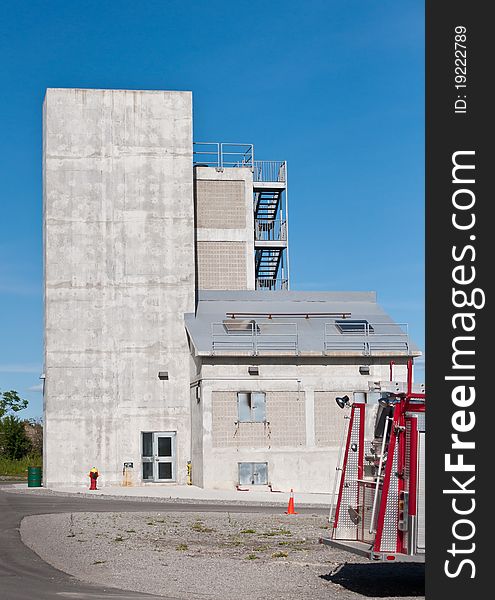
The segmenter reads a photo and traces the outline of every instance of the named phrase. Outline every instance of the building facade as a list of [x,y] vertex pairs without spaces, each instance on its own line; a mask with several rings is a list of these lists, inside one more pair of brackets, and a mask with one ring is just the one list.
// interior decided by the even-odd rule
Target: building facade
[[389,377],[391,360],[396,381],[404,380],[406,360],[419,354],[404,330],[381,310],[373,293],[289,292],[287,205],[287,165],[282,161],[256,161],[252,144],[194,144],[192,137],[192,98],[190,92],[50,89],[46,94],[43,111],[43,187],[45,299],[44,485],[85,484],[90,467],[98,467],[102,484],[185,484],[191,468],[193,484],[215,488],[258,486],[306,491],[328,491],[341,435],[342,416],[334,397],[375,392]]

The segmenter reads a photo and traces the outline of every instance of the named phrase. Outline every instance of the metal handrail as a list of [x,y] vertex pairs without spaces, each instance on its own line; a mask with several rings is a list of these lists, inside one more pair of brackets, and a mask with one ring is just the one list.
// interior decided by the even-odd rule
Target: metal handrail
[[387,435],[390,423],[394,420],[390,417],[386,417],[385,425],[382,442],[381,451],[378,468],[378,471],[376,479],[375,490],[372,509],[369,532],[370,534],[376,532],[375,525],[375,521],[376,507],[378,499],[379,488],[382,478],[382,472],[384,457]]
[[286,161],[254,161],[253,166],[253,181],[258,182],[271,182],[286,183]]
[[364,355],[369,355],[376,351],[394,350],[399,351],[409,351],[408,323],[376,323],[370,322],[363,325],[363,331],[339,331],[338,326],[334,321],[330,323],[325,323],[323,344],[324,348],[324,352],[331,350],[335,350],[362,351]]
[[193,164],[196,166],[205,166],[218,168],[241,167],[253,168],[254,158],[254,148],[253,144],[208,142],[193,142]]
[[287,227],[286,220],[277,219],[273,220],[263,219],[255,219],[255,241],[285,241],[287,238]]
[[251,169],[253,173],[253,181],[258,182],[269,182],[286,183],[286,161],[254,161],[254,144],[215,142],[193,142],[193,164],[196,166],[204,166],[218,168],[246,167]]
[[274,278],[276,279],[259,277],[256,280],[256,290],[284,290],[288,289],[288,278]]
[[211,323],[212,352],[219,351],[246,351],[256,356],[261,351],[267,351],[284,350],[298,353],[298,331],[296,323],[274,323],[258,322],[252,321],[243,325],[247,328],[243,331],[236,330],[229,332],[225,323],[221,322]]

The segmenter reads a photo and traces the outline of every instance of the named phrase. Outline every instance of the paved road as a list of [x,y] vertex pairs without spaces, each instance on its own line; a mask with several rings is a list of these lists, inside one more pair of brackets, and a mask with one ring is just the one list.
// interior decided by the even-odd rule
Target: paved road
[[[279,513],[281,507],[238,506],[240,505],[184,504],[164,501],[156,502],[144,502],[120,501],[112,499],[66,497],[47,495],[35,495],[5,492],[6,485],[0,485],[0,599],[5,600],[106,600],[110,599],[127,600],[158,598],[158,596],[119,590],[86,584],[48,565],[22,543],[19,533],[20,522],[25,516],[39,514],[77,512],[145,512],[149,511],[198,512],[248,512]],[[300,512],[318,513],[322,510],[300,508]]]

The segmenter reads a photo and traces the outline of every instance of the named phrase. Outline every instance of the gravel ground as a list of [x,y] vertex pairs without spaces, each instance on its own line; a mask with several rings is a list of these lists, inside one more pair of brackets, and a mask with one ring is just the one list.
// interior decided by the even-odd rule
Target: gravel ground
[[[377,564],[319,544],[318,539],[327,533],[325,517],[318,515],[271,515],[236,513],[144,513],[89,513],[55,514],[25,517],[21,526],[22,540],[48,563],[85,581],[182,599],[237,600],[241,597],[259,600],[271,597],[282,600],[314,600],[370,598],[424,598],[424,570],[422,566],[411,564]],[[331,575],[337,565],[348,562],[337,574]]]

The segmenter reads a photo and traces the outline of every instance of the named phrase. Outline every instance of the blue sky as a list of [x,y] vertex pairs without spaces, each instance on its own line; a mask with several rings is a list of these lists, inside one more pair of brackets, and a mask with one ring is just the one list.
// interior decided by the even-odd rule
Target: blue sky
[[[412,338],[424,350],[424,2],[413,0],[370,2],[366,0],[284,1],[232,3],[227,1],[109,0],[3,1],[0,28],[0,55],[3,60],[0,106],[1,221],[0,254],[0,390],[15,389],[31,403],[23,415],[32,418],[42,414],[42,398],[39,388],[42,359],[41,105],[46,87],[75,87],[192,90],[194,99],[194,138],[198,140],[254,142],[258,159],[289,161],[290,254],[292,290],[377,290],[379,303],[399,322],[408,322]],[[417,364],[416,379],[424,379],[423,365]]]

